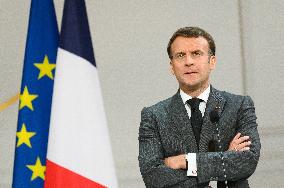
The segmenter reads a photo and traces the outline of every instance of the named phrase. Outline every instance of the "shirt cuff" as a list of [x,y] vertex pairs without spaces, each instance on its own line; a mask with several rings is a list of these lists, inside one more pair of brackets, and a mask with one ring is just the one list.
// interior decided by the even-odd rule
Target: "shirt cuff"
[[196,153],[189,153],[186,155],[186,159],[188,163],[187,177],[188,176],[197,176],[197,170],[196,157]]

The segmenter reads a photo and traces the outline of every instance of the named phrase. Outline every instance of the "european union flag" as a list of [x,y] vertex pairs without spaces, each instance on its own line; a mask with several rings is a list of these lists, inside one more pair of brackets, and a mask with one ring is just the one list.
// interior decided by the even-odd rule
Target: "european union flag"
[[48,138],[49,127],[54,75],[57,50],[58,46],[59,36],[53,0],[32,0],[31,3],[30,14],[27,38],[21,88],[18,121],[16,137],[15,156],[13,178],[13,187],[30,188],[44,187],[46,157]]

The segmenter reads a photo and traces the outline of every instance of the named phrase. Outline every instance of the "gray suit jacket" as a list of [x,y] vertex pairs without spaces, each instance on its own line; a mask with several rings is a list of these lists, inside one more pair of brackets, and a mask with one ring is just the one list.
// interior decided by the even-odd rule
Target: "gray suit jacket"
[[[255,170],[259,159],[261,145],[257,128],[255,110],[253,102],[249,96],[244,96],[234,95],[223,91],[219,91],[211,87],[210,94],[207,103],[202,126],[199,149],[198,149],[192,128],[191,123],[179,93],[178,91],[174,96],[142,110],[141,115],[141,121],[139,131],[139,161],[140,171],[146,187],[174,187],[178,188],[197,187],[197,185],[211,180],[218,181],[228,181],[229,187],[249,187],[247,179]],[[164,164],[163,159],[168,157],[188,153],[196,153],[197,167],[198,177],[188,177],[185,170],[176,170],[169,168]],[[243,135],[249,135],[252,143],[249,151],[240,152],[231,151],[227,151],[230,142],[239,131]],[[218,122],[212,123],[209,116],[210,112],[217,109],[220,118]],[[215,146],[215,152],[209,152],[208,145],[213,142]]]

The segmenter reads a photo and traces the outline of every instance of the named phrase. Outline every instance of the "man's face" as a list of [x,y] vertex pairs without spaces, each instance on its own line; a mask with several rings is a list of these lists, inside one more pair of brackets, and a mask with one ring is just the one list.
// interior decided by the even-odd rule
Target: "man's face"
[[178,36],[174,41],[171,46],[172,57],[171,64],[171,71],[176,77],[179,83],[180,88],[184,91],[189,91],[201,89],[205,89],[209,84],[209,77],[210,73],[215,67],[216,60],[215,56],[210,56],[209,51],[209,47],[208,43],[206,39],[202,37],[194,38],[189,38]]

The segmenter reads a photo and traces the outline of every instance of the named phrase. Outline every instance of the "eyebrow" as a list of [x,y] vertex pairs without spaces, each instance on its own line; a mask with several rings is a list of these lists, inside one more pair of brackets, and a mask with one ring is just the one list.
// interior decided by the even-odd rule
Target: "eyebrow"
[[176,52],[175,55],[178,54],[186,54],[186,52],[182,51],[178,52]]
[[[192,54],[197,52],[204,53],[203,51],[198,49],[198,50],[191,51],[188,53]],[[182,54],[186,54],[186,52],[182,51],[180,51],[175,53],[172,55]]]
[[205,53],[201,50],[195,50],[189,53],[194,53],[198,52]]

